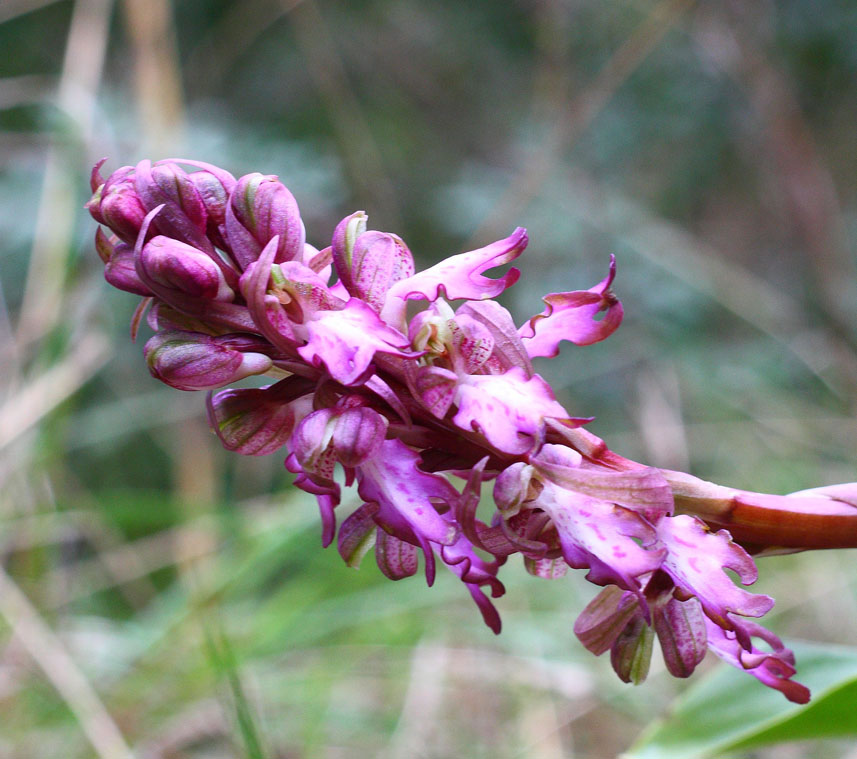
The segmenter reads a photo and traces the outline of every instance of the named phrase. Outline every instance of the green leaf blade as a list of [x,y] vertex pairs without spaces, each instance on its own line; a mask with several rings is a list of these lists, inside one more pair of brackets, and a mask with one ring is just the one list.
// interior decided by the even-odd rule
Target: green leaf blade
[[801,706],[787,702],[779,692],[764,688],[755,679],[729,667],[722,667],[690,688],[675,701],[668,715],[650,726],[624,756],[624,759],[703,759],[720,756],[727,752],[758,747],[788,741],[857,736],[857,648],[808,643],[793,646],[798,661],[799,679],[811,688],[814,697],[808,705]]

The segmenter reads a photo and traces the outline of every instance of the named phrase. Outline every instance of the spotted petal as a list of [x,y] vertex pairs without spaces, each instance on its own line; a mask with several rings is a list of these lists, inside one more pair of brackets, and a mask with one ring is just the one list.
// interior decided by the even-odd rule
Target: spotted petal
[[761,617],[771,609],[774,603],[773,599],[765,595],[751,593],[738,587],[726,573],[725,569],[733,570],[744,585],[752,584],[757,578],[757,567],[745,550],[735,543],[727,531],[710,532],[703,522],[687,514],[660,520],[657,527],[659,538],[669,551],[662,567],[672,578],[680,590],[699,599],[707,616],[725,629],[734,629],[735,625],[728,615],[733,613],[751,617]]
[[533,503],[548,514],[557,530],[565,559],[574,568],[590,568],[588,579],[597,584],[614,583],[625,589],[637,591],[641,585],[638,578],[660,567],[665,551],[656,545],[655,530],[636,512],[556,486],[547,480],[542,495]]
[[458,412],[454,418],[455,424],[466,430],[475,430],[484,435],[492,445],[508,453],[521,454],[531,450],[543,433],[545,416],[564,418],[569,415],[556,400],[548,384],[538,374],[528,378],[520,367],[514,367],[502,375],[475,375],[467,377],[461,382],[456,400]]
[[431,542],[450,545],[455,542],[459,532],[456,526],[442,517],[431,499],[438,499],[453,505],[460,495],[443,476],[423,472],[418,468],[419,456],[398,439],[384,441],[376,456],[357,467],[358,491],[364,501],[378,504],[379,508],[375,520],[388,533],[412,544],[421,546],[425,554],[427,577],[430,585],[434,578],[434,566]]
[[309,338],[306,345],[297,350],[307,362],[318,366],[323,364],[334,379],[345,385],[357,384],[371,364],[376,351],[402,355],[412,355],[408,350],[409,340],[399,332],[383,323],[375,312],[362,301],[351,298],[342,310],[328,310],[318,311],[313,319],[306,323]]
[[426,299],[433,302],[442,297],[452,300],[458,299],[479,300],[494,298],[518,280],[520,273],[518,269],[512,268],[497,280],[482,275],[486,270],[512,261],[522,253],[528,242],[526,230],[519,227],[509,237],[476,250],[452,256],[425,270],[393,284],[388,293],[387,303],[382,314],[388,323],[398,323],[397,319],[404,312],[404,301],[412,299]]

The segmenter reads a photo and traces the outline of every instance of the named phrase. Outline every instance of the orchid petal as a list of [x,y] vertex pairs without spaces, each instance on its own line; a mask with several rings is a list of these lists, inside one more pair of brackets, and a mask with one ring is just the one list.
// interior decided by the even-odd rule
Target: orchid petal
[[248,265],[241,277],[239,285],[257,329],[277,347],[287,352],[291,352],[296,341],[293,327],[276,297],[268,294],[268,288],[271,278],[272,265],[278,250],[278,242],[279,238],[275,237],[263,248],[257,260]]
[[320,311],[305,325],[309,336],[308,343],[297,350],[307,362],[317,366],[324,365],[333,378],[344,385],[359,384],[360,379],[369,368],[376,351],[408,356],[413,354],[407,350],[409,343],[405,336],[383,323],[375,312],[362,301],[353,298],[348,301],[343,309],[335,311]]
[[475,374],[480,372],[493,353],[494,341],[490,331],[479,321],[461,313],[451,322],[451,359],[457,371],[466,374]]
[[515,267],[496,280],[483,276],[483,271],[512,261],[522,253],[528,241],[525,228],[517,228],[509,237],[479,249],[450,257],[432,267],[393,284],[388,293],[387,304],[381,314],[385,321],[393,324],[407,299],[426,299],[433,302],[442,297],[452,300],[458,299],[481,300],[495,297],[518,280],[520,273]]
[[500,374],[515,366],[522,369],[526,377],[530,377],[533,373],[532,363],[515,326],[509,311],[492,299],[483,301],[468,301],[460,306],[455,313],[457,320],[463,317],[479,322],[487,329],[493,339],[493,349],[490,357],[482,372],[494,374]]
[[736,572],[741,582],[747,586],[757,579],[757,570],[753,561],[743,548],[736,544],[725,530],[711,533],[701,520],[684,514],[660,520],[657,526],[658,536],[669,551],[663,563],[663,568],[672,578],[679,589],[698,598],[707,616],[726,629],[735,629],[727,614],[734,613],[744,616],[761,617],[773,607],[773,599],[765,595],[753,594],[738,587],[723,570],[730,569]]
[[507,453],[522,454],[532,449],[544,432],[544,417],[568,417],[567,413],[554,397],[549,385],[537,375],[527,378],[522,368],[516,367],[501,375],[477,375],[466,377],[460,384],[457,399],[458,411],[453,420],[460,428],[481,433],[494,446]]
[[524,556],[524,562],[525,568],[528,573],[536,577],[549,580],[562,578],[566,575],[569,568],[567,563],[561,558],[553,558]]
[[[588,345],[604,339],[614,332],[621,322],[623,315],[622,305],[609,289],[616,272],[615,257],[611,256],[610,270],[607,278],[590,290],[548,294],[543,299],[547,306],[544,312],[531,318],[519,331],[530,357],[544,356],[553,358],[558,354],[560,341],[567,340],[577,345]],[[596,315],[607,310],[602,320],[595,320]]]
[[415,394],[421,403],[438,419],[443,419],[451,406],[458,388],[458,378],[455,373],[442,367],[424,366],[417,369],[413,382]]
[[803,684],[790,680],[796,672],[793,653],[786,648],[777,636],[758,625],[747,621],[742,621],[745,636],[762,638],[773,650],[769,653],[753,647],[748,651],[738,640],[736,633],[725,630],[707,618],[706,623],[709,648],[720,658],[731,665],[747,672],[768,687],[781,691],[788,700],[800,704],[806,704],[810,699],[810,691]]
[[485,623],[495,634],[500,635],[502,628],[502,624],[500,616],[496,609],[489,599],[482,590],[480,586],[473,584],[467,584],[467,587],[479,610]]
[[533,504],[546,512],[557,529],[564,556],[569,565],[575,568],[590,568],[588,579],[597,584],[614,583],[625,589],[637,591],[640,585],[638,578],[658,568],[663,560],[665,551],[656,545],[656,535],[654,529],[634,511],[595,499],[558,487],[547,481],[543,493]]
[[495,577],[499,565],[495,562],[489,563],[480,558],[474,551],[466,537],[461,535],[452,546],[441,546],[439,553],[446,566],[465,583],[481,614],[484,622],[497,635],[501,630],[501,622],[498,612],[482,589],[486,585],[490,586],[492,598],[501,597],[505,591],[503,584]]
[[357,467],[358,491],[365,502],[376,502],[380,507],[376,519],[377,523],[397,535],[410,536],[410,542],[419,543],[420,537],[437,543],[449,545],[456,540],[458,533],[457,527],[444,519],[437,511],[431,499],[439,499],[453,505],[460,495],[443,476],[421,472],[418,467],[419,456],[400,441],[394,439],[384,441],[375,456]]
[[379,398],[383,399],[405,424],[412,425],[411,415],[401,399],[387,382],[382,379],[376,374],[370,377],[365,383],[365,387],[375,393]]
[[574,624],[574,633],[587,650],[598,656],[609,650],[633,616],[640,614],[638,598],[632,593],[612,585],[603,589],[585,608],[577,618]]

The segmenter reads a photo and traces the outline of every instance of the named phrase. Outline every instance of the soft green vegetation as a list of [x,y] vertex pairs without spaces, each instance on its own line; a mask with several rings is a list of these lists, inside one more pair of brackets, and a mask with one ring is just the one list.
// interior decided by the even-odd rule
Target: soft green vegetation
[[844,757],[853,752],[857,576],[850,552],[764,559],[758,589],[778,598],[773,625],[798,654],[800,677],[815,689],[816,701],[804,711],[714,662],[684,690],[655,664],[647,682],[636,689],[616,682],[607,662],[588,656],[572,635],[573,620],[595,590],[577,577],[548,583],[511,570],[500,638],[486,630],[457,579],[442,576],[431,590],[418,577],[392,585],[368,561],[356,573],[331,549],[321,551],[315,504],[292,488],[279,456],[242,460],[223,453],[206,429],[203,396],[170,390],[150,379],[126,329],[135,301],[105,286],[91,241],[95,226],[83,211],[90,164],[108,154],[108,170],[140,159],[184,155],[217,163],[235,172],[277,172],[298,198],[312,243],[326,245],[335,222],[355,208],[366,208],[374,228],[400,232],[423,264],[526,225],[533,242],[521,261],[524,275],[505,303],[520,317],[539,311],[543,292],[589,286],[603,276],[609,253],[616,253],[627,323],[603,345],[572,349],[543,370],[573,413],[597,416],[592,428],[620,453],[731,485],[776,493],[857,478],[857,132],[857,18],[848,2],[733,4],[629,0],[523,3],[378,0],[363,3],[185,0],[0,1],[0,666],[0,757],[186,759],[318,757],[490,757],[494,759],[604,759],[629,749],[632,757],[784,756],[780,740],[801,740],[789,756]]
[[798,707],[761,693],[733,670],[722,668],[697,685],[692,686],[672,704],[667,715],[650,726],[627,754],[628,758],[687,759],[722,756],[725,752],[779,743],[826,737],[853,736],[857,731],[857,722],[853,707],[857,691],[857,650],[835,646],[804,643],[795,646],[795,654],[800,657],[802,680],[813,690],[814,700],[806,707]]

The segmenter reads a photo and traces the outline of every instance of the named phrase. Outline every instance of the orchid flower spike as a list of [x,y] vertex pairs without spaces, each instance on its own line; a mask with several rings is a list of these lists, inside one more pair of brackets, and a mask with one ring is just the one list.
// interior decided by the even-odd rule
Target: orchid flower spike
[[[410,577],[422,566],[429,586],[442,566],[463,582],[489,628],[498,633],[502,623],[493,601],[505,592],[498,572],[511,555],[520,555],[532,575],[549,578],[580,568],[601,591],[579,616],[574,631],[584,646],[597,655],[611,651],[611,662],[622,681],[638,683],[645,679],[655,638],[672,675],[687,678],[709,651],[799,703],[809,700],[809,690],[794,680],[795,658],[779,639],[756,622],[773,607],[773,598],[746,590],[758,577],[752,553],[857,546],[857,483],[780,496],[738,491],[624,459],[583,427],[592,419],[562,405],[547,382],[534,370],[533,358],[556,356],[565,342],[583,347],[609,337],[622,323],[623,307],[612,290],[617,262],[611,257],[604,280],[589,289],[547,294],[544,310],[517,327],[508,311],[493,300],[521,276],[516,267],[492,276],[492,270],[518,259],[529,242],[524,228],[478,250],[458,253],[420,272],[407,245],[398,235],[371,230],[362,210],[343,218],[321,250],[307,244],[297,202],[277,177],[256,173],[237,178],[215,166],[193,161],[140,162],[103,178],[96,165],[88,209],[99,225],[95,243],[110,285],[144,297],[153,334],[143,350],[151,375],[180,390],[208,390],[208,417],[225,448],[248,456],[283,451],[296,486],[317,497],[324,546],[334,542],[347,565],[356,567],[372,549],[381,572],[394,581]],[[361,504],[338,525],[342,485],[356,488]],[[476,516],[484,483],[492,482],[494,511],[486,522]],[[275,378],[264,387],[226,387],[253,374]]]

